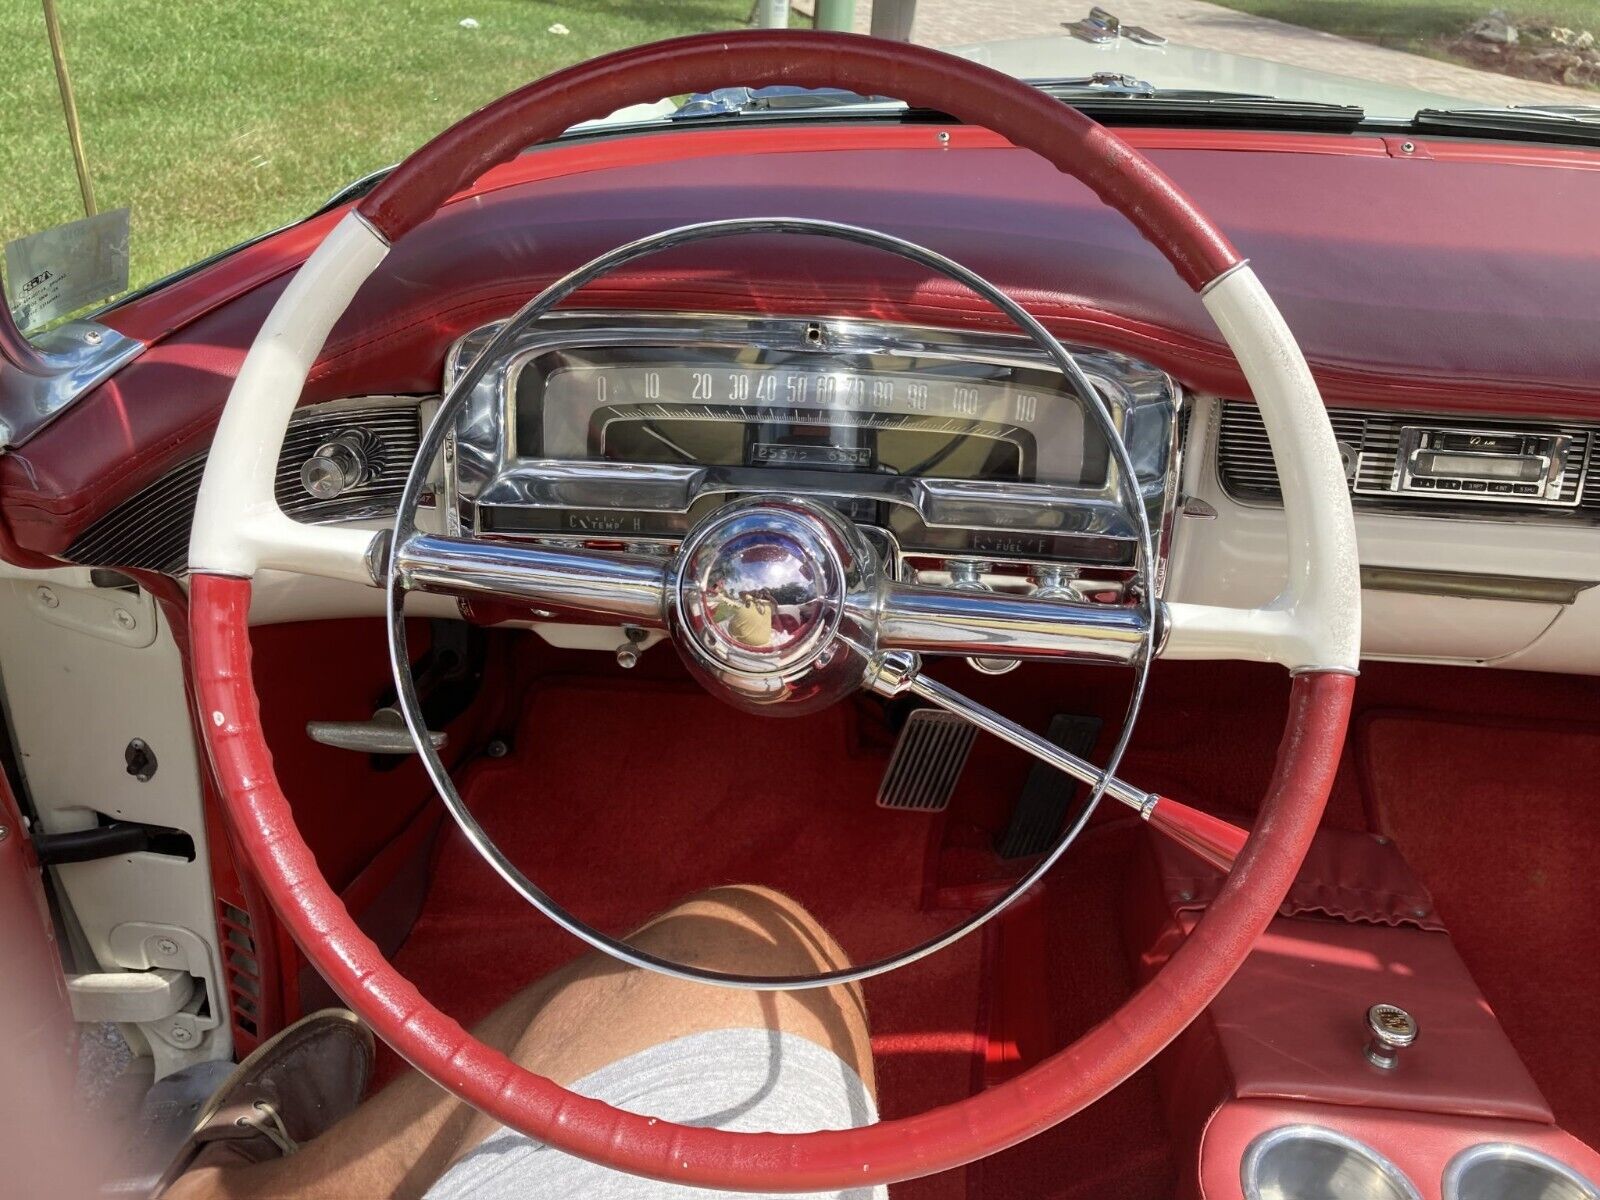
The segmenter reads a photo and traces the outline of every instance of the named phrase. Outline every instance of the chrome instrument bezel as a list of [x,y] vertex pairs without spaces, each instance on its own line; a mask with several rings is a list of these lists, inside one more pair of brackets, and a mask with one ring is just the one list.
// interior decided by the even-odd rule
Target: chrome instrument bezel
[[[548,314],[520,335],[479,383],[445,442],[447,509],[450,533],[483,534],[482,511],[497,506],[554,510],[652,510],[681,515],[705,495],[743,495],[773,487],[770,479],[758,487],[737,470],[668,464],[612,464],[515,457],[512,436],[519,379],[532,362],[553,351],[653,347],[682,351],[699,347],[833,355],[878,354],[1059,372],[1026,336],[836,317],[585,311]],[[906,546],[890,571],[900,577],[906,556],[978,561],[1069,563],[1109,572],[1124,571],[1136,539],[1121,508],[1114,471],[1097,487],[890,477],[833,472],[826,480],[804,480],[786,471],[784,489],[823,500],[875,499],[908,506],[927,528],[986,533],[995,537],[1048,536],[1050,552],[994,546],[950,551]],[[1150,525],[1158,531],[1157,581],[1164,581],[1178,488],[1185,393],[1165,372],[1119,352],[1068,345],[1111,411],[1119,432],[1128,438]],[[1054,507],[1070,514],[1070,527],[1042,534],[984,518],[984,505]],[[455,341],[446,357],[442,383],[445,392],[504,322],[480,326]],[[491,537],[556,543],[584,537],[584,531],[493,530]],[[628,543],[677,545],[677,536],[627,532]]]

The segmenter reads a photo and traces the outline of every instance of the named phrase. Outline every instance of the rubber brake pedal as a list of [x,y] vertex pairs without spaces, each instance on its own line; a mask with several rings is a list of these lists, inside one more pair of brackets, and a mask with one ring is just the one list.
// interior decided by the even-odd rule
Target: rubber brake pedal
[[[1054,844],[1070,809],[1080,792],[1080,783],[1048,764],[1035,761],[1014,807],[1007,828],[995,837],[994,848],[1001,859],[1015,859],[1045,853]],[[1050,721],[1046,735],[1050,742],[1081,757],[1092,755],[1103,724],[1099,717],[1058,713]]]

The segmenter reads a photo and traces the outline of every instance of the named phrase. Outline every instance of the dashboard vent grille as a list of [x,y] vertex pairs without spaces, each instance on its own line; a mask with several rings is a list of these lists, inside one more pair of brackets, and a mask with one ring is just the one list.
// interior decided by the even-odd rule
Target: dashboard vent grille
[[[1566,435],[1569,439],[1561,503],[1575,506],[1579,515],[1600,520],[1600,425],[1562,424],[1447,416],[1352,409],[1329,409],[1336,438],[1352,459],[1352,501],[1356,508],[1400,510],[1445,515],[1469,512],[1480,518],[1514,516],[1521,520],[1531,513],[1559,519],[1569,511],[1538,504],[1483,503],[1468,499],[1421,498],[1392,492],[1403,426],[1511,428]],[[1216,458],[1220,481],[1228,496],[1249,503],[1281,503],[1281,492],[1263,421],[1255,404],[1223,402]]]
[[[278,502],[287,515],[308,521],[392,514],[420,442],[418,400],[408,400],[363,406],[341,403],[309,408],[296,415],[286,435],[274,486]],[[177,465],[97,520],[69,546],[64,557],[80,565],[150,569],[177,575],[186,568],[190,525],[206,459],[204,453]],[[383,467],[379,476],[330,501],[315,501],[299,484],[299,469],[322,442],[350,428],[362,428],[376,435],[383,448]]]

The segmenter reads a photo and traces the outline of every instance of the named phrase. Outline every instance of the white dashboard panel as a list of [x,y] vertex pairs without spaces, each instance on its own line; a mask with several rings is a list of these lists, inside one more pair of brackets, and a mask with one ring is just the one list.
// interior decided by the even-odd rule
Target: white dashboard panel
[[[1363,657],[1504,666],[1577,673],[1600,673],[1600,588],[1579,591],[1573,604],[1432,596],[1365,589],[1363,593]],[[1256,605],[1272,598],[1284,587],[1285,525],[1281,508],[1242,504],[1225,493],[1217,476],[1215,444],[1220,402],[1205,396],[1196,397],[1185,454],[1183,495],[1207,504],[1216,517],[1178,516],[1167,593],[1169,599],[1208,604]],[[1358,510],[1356,524],[1361,566],[1570,581],[1600,585],[1600,528],[1568,522],[1510,521],[1380,514]]]
[[[1572,603],[1433,595],[1370,589],[1363,590],[1363,658],[1499,666],[1544,671],[1600,674],[1600,586],[1579,590]],[[1215,512],[1215,517],[1176,516],[1165,597],[1195,604],[1255,606],[1274,598],[1285,584],[1286,531],[1281,508],[1239,502],[1224,492],[1217,474],[1215,444],[1221,404],[1215,397],[1195,396],[1182,466],[1182,495]],[[1570,581],[1600,585],[1600,528],[1571,522],[1514,521],[1380,514],[1358,510],[1356,521],[1361,566]],[[377,589],[268,571],[258,578],[251,617],[255,624],[383,615],[382,593]],[[621,642],[621,628],[585,627],[578,636],[567,626],[539,630],[553,643],[610,651]],[[408,613],[447,618],[457,614],[453,600],[419,595],[408,599]],[[432,525],[437,514],[423,512],[419,524]]]

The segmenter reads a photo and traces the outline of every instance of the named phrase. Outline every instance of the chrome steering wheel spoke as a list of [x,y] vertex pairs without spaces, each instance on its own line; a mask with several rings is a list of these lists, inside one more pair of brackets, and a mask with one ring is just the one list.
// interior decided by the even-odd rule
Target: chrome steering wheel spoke
[[920,654],[1133,665],[1151,642],[1151,623],[1145,612],[1136,607],[894,583],[886,588],[878,623],[878,649],[885,651],[907,651]]
[[646,556],[580,551],[414,533],[395,552],[394,571],[399,582],[405,589],[451,595],[464,599],[488,599],[528,606],[535,619],[597,624],[622,624],[649,629],[663,628],[667,572],[662,560]]

